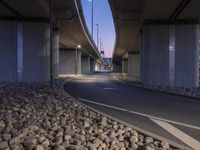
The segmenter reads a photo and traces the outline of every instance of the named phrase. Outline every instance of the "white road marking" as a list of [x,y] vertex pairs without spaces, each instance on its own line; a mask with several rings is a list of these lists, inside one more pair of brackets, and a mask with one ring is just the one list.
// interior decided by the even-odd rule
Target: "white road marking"
[[130,113],[136,114],[142,116],[148,117],[148,118],[160,120],[166,122],[171,123],[182,126],[191,128],[195,129],[200,130],[200,127],[196,126],[190,125],[183,123],[170,120],[157,117],[146,114],[140,113],[141,112],[130,111]]
[[118,110],[124,111],[127,112],[138,115],[152,119],[154,119],[166,122],[171,123],[182,126],[198,130],[200,130],[200,127],[196,126],[183,123],[170,120],[154,116],[138,112],[134,111],[130,111],[124,108],[114,106],[106,104],[101,103],[88,100],[80,98],[79,99],[80,101],[84,101],[90,103],[91,103],[102,106],[115,109]]
[[100,105],[106,107],[115,109],[123,111],[127,111],[129,110],[118,107],[113,106],[105,104],[92,101],[90,101],[85,99],[79,98],[80,101],[82,101],[95,104]]
[[115,88],[111,88],[108,87],[104,88],[104,90],[115,90]]
[[195,150],[200,150],[200,142],[190,136],[186,134],[180,130],[176,128],[170,124],[166,122],[155,119],[150,119],[154,122],[166,130],[177,138],[182,141],[189,146]]

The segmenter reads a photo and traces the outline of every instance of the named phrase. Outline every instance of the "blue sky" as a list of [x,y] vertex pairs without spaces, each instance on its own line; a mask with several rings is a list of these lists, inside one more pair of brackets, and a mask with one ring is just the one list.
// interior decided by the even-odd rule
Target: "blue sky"
[[[114,26],[111,11],[108,2],[108,0],[93,0],[94,7],[94,17],[93,32],[93,36],[95,43],[97,40],[97,29],[96,24],[99,24],[99,30],[101,38],[103,45],[103,49],[105,52],[105,57],[112,57],[113,50],[115,39],[115,30]],[[87,26],[91,34],[91,4],[92,6],[91,0],[81,0],[82,2],[83,10]]]

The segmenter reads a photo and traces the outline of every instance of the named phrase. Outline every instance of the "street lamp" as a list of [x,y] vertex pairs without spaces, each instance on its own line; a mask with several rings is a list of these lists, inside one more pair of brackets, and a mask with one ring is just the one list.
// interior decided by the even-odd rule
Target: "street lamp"
[[92,4],[91,11],[91,27],[92,39],[93,37],[93,12],[94,14],[93,7],[93,0],[90,0]]
[[99,49],[99,24],[96,24],[97,28],[97,49]]
[[77,52],[79,48],[80,50],[82,46],[79,44],[75,47],[75,77],[77,74]]

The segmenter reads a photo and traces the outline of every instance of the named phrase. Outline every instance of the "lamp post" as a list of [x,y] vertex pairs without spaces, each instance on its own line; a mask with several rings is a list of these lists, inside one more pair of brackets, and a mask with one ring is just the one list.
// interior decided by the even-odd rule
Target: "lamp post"
[[99,49],[99,24],[96,24],[97,28],[97,49]]
[[77,74],[77,53],[78,49],[82,48],[81,47],[81,45],[79,43],[75,48],[75,77]]
[[93,0],[91,0],[92,5],[91,10],[91,27],[92,39],[93,37]]

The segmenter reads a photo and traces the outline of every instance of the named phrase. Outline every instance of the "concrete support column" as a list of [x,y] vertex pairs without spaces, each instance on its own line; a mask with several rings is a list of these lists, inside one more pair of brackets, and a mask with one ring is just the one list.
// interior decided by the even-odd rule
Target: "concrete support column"
[[89,74],[91,69],[90,68],[90,57],[88,56],[82,56],[81,59],[81,68],[82,74]]
[[127,59],[123,59],[122,62],[122,73],[128,73],[128,60]]
[[199,36],[199,25],[194,25],[175,25],[175,69],[174,86],[177,87],[185,87],[189,88],[192,87],[196,87],[200,84],[198,84],[199,78],[198,62],[199,58],[198,44]]
[[139,52],[129,52],[128,55],[128,75],[133,76],[137,78],[140,78],[140,56]]
[[95,71],[95,60],[94,59],[90,59],[90,73],[94,73]]
[[18,69],[17,53],[18,55],[17,50],[18,45],[17,42],[17,23],[15,22],[2,22],[1,20],[0,25],[0,81],[13,82],[17,81],[18,79]]
[[[59,59],[60,60],[59,65],[59,70],[60,74],[75,74],[75,50],[60,50]],[[77,52],[77,74],[81,74],[81,52],[79,49]]]
[[54,41],[53,46],[53,61],[52,59],[53,63],[53,75],[55,79],[58,78],[59,74],[59,31],[58,30],[54,30],[53,36],[54,34],[53,43]]
[[95,63],[95,71],[99,71],[101,69],[101,65],[97,60]]
[[7,82],[34,82],[49,81],[50,75],[50,60],[49,53],[50,55],[49,44],[49,27],[47,23],[19,22],[0,22],[0,42],[1,40],[0,49],[0,54],[1,58],[0,65],[0,80]]
[[165,86],[169,86],[169,25],[144,25],[143,29],[142,46],[141,52],[142,54],[141,59],[142,69],[141,74],[142,72],[142,81],[143,83],[148,85]]
[[122,73],[122,64],[118,63],[113,63],[113,72],[116,73]]
[[50,38],[49,25],[45,23],[23,23],[23,71],[22,78],[23,76],[23,81],[28,82],[32,82],[49,81],[50,77],[50,51],[49,46]]

